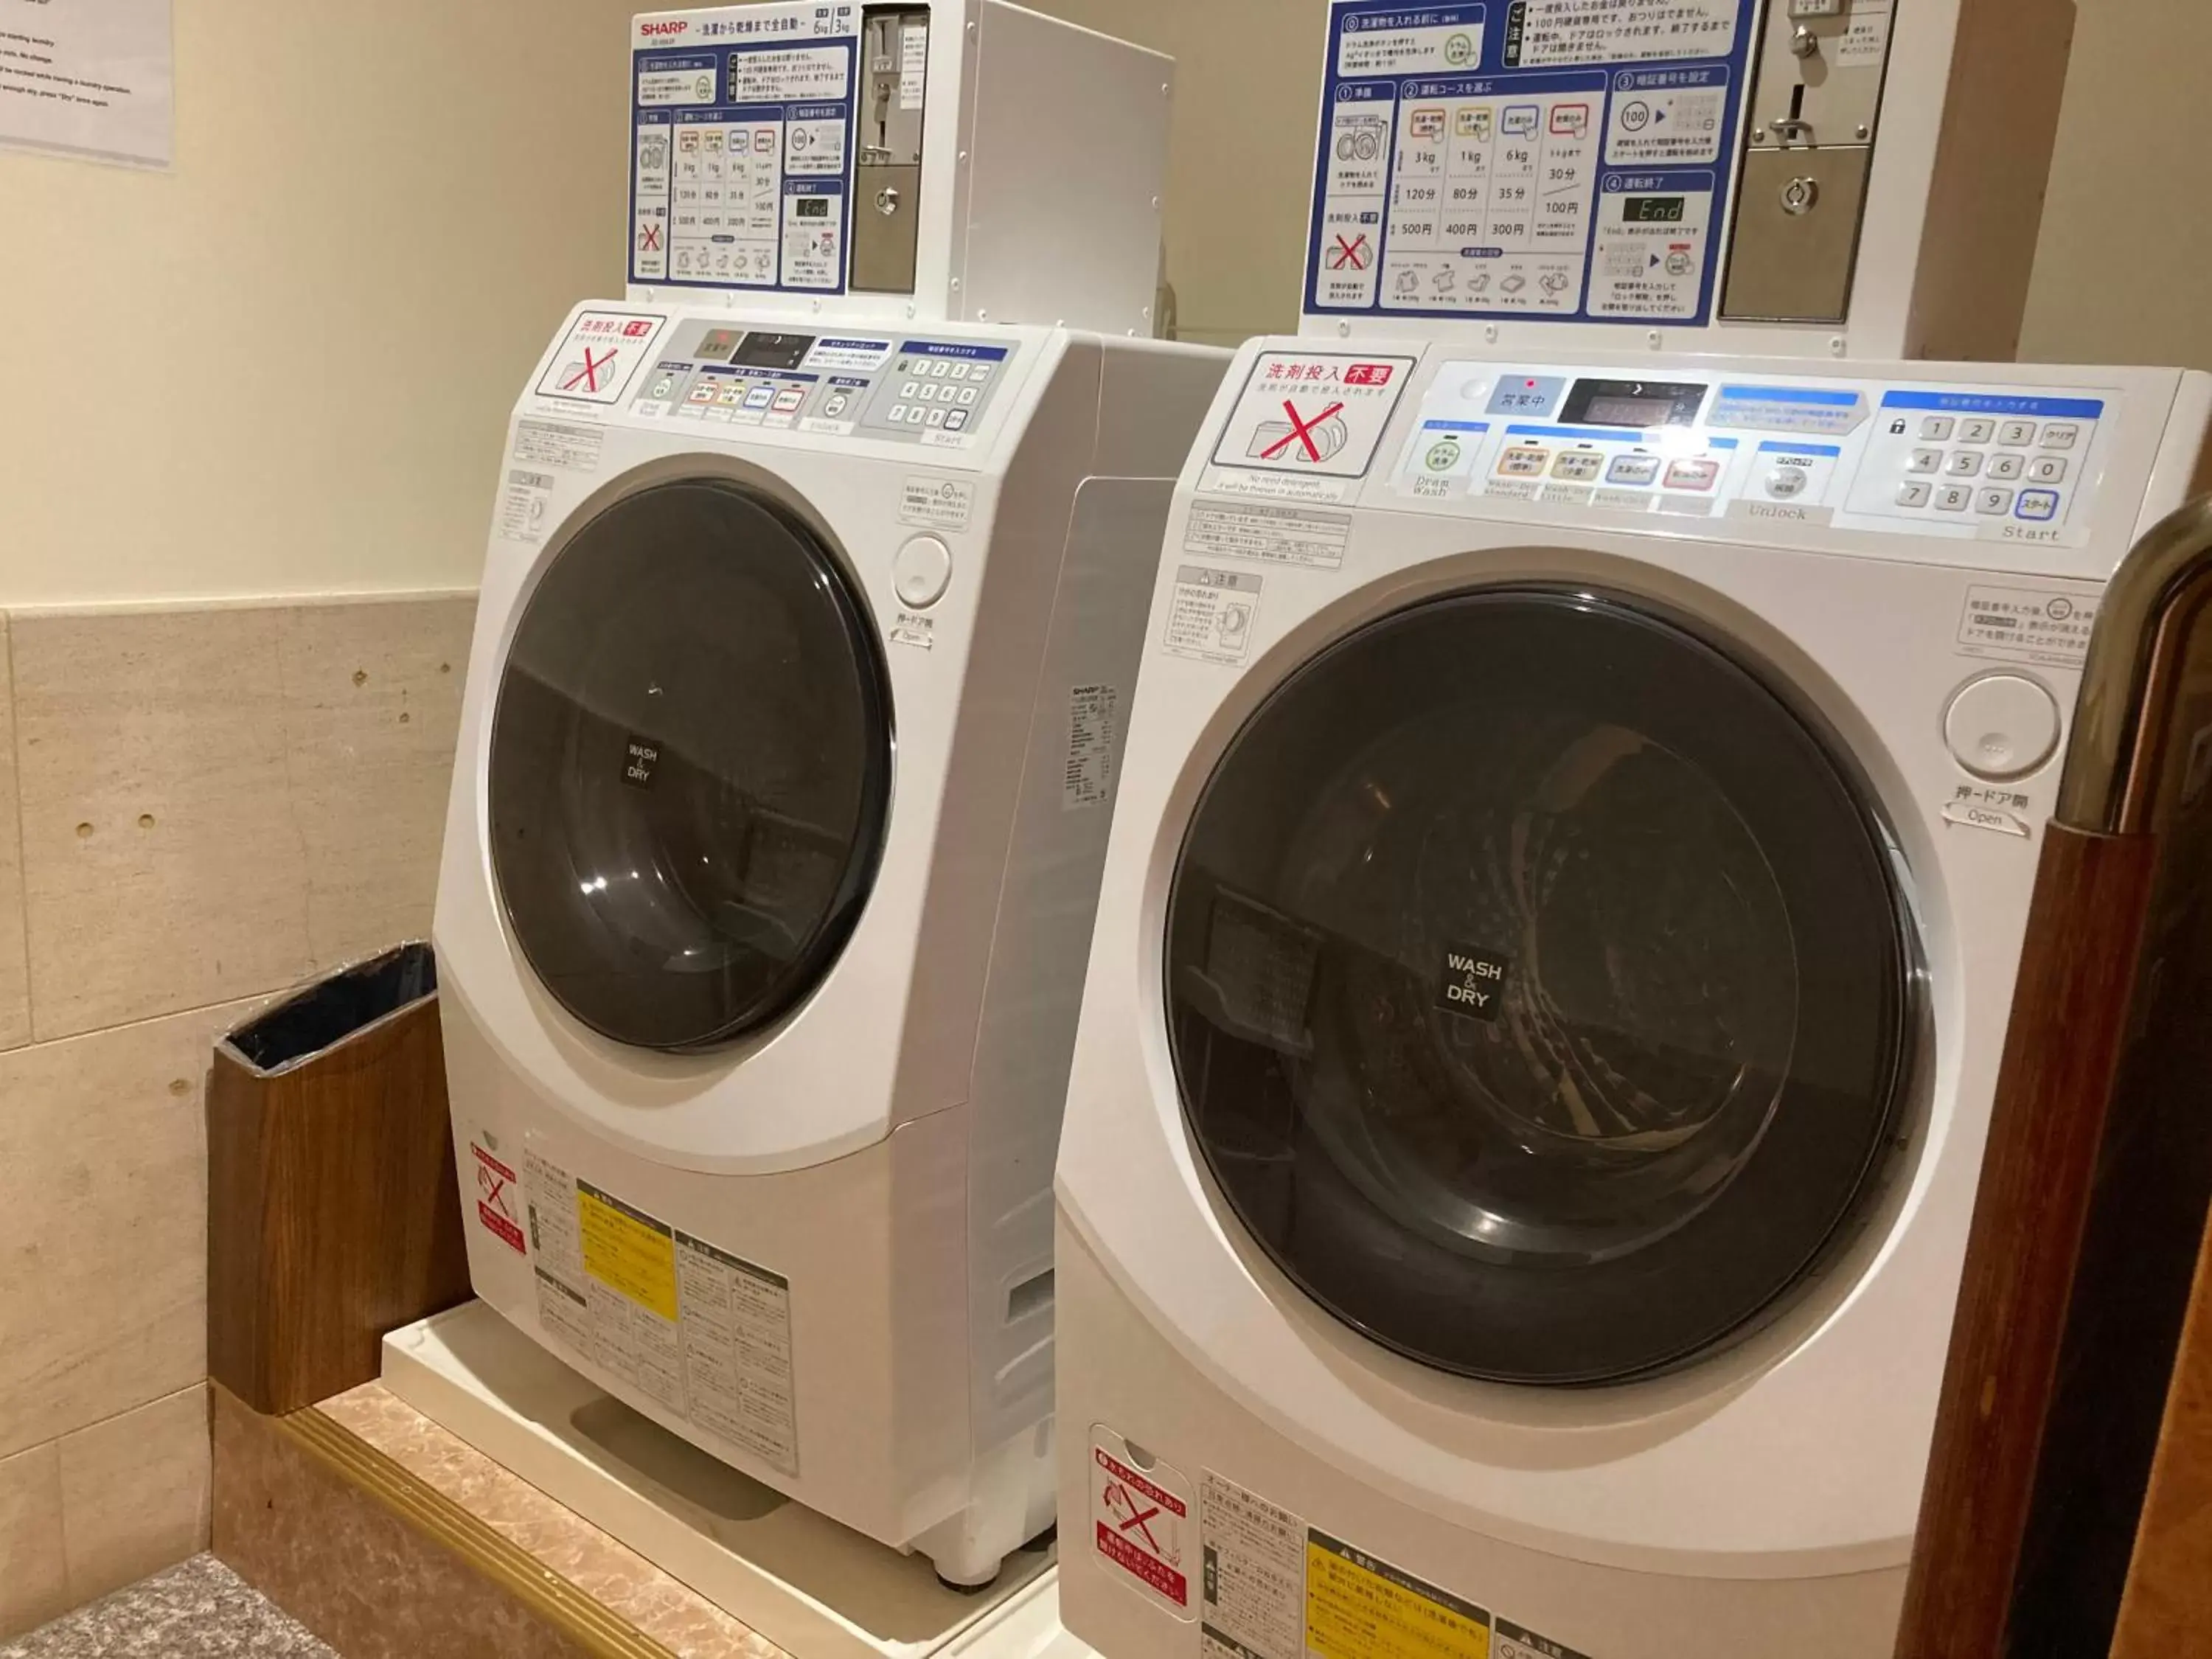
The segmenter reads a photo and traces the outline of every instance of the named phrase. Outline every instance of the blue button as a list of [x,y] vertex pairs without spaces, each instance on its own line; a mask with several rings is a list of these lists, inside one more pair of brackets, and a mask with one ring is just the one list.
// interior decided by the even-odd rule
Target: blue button
[[2015,510],[2015,516],[2023,520],[2048,521],[2056,517],[2061,499],[2056,491],[2033,489],[2021,492]]

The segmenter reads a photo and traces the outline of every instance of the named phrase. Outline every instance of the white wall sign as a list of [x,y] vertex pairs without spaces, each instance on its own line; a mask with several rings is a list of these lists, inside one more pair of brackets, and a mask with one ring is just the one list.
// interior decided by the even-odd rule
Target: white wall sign
[[173,43],[170,0],[0,0],[0,142],[145,165],[167,167],[173,158]]

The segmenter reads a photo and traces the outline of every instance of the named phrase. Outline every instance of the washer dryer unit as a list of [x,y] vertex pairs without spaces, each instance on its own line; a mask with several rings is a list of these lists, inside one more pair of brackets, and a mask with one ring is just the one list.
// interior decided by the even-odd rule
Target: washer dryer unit
[[2139,529],[2181,500],[2200,464],[2212,380],[2159,371],[1671,359],[1547,365],[1468,361],[1463,347],[1257,341],[1240,355],[1182,478],[1155,599],[1074,1061],[1060,1168],[1060,1378],[1065,1618],[1107,1659],[1404,1654],[1523,1659],[1870,1659],[1890,1653],[2014,970],[2085,647],[2103,586]]
[[573,313],[514,414],[473,648],[436,910],[447,1056],[475,1290],[511,1321],[641,1413],[793,1498],[974,1583],[1051,1520],[1051,1166],[1128,695],[1172,480],[1228,355],[1043,327],[755,328],[727,312],[606,304]]

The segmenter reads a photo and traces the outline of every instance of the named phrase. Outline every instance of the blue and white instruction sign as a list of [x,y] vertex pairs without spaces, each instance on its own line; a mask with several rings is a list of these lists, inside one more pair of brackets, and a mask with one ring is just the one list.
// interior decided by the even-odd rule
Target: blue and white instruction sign
[[1369,0],[1334,0],[1308,258],[1307,310],[1313,315],[1504,318],[1700,325],[1710,318],[1756,9],[1754,0],[1504,0],[1413,8]]
[[629,279],[633,283],[830,294],[844,291],[852,195],[860,11],[858,4],[804,2],[643,15],[632,23],[632,165]]

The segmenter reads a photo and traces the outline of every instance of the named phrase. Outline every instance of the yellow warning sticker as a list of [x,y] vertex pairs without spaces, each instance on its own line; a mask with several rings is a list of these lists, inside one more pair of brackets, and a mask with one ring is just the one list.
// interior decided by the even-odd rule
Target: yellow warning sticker
[[1305,1568],[1305,1646],[1314,1659],[1489,1659],[1492,1624],[1490,1613],[1316,1530],[1308,1529]]
[[675,1242],[671,1228],[580,1180],[576,1185],[582,1266],[594,1279],[671,1322],[677,1321],[678,1308]]

